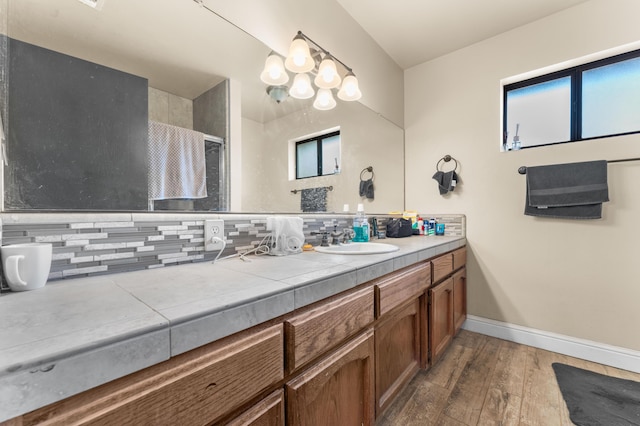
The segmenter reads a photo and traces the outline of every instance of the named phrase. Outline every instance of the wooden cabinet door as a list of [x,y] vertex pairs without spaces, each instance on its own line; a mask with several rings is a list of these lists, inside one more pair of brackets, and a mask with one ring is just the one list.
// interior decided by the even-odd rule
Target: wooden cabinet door
[[433,288],[429,290],[429,318],[430,334],[429,332],[431,361],[432,364],[440,357],[451,341],[454,335],[453,314],[453,278],[449,278]]
[[376,395],[376,417],[380,416],[406,384],[415,374],[419,369],[421,357],[421,299],[417,298],[408,304],[385,316],[377,326],[375,330]]
[[329,425],[352,426],[370,426],[374,424],[374,330],[367,330],[289,382],[285,385],[287,412],[287,426],[324,426]]
[[466,279],[466,268],[464,268],[453,275],[453,319],[455,331],[455,334],[457,334],[466,318],[467,312],[467,302]]
[[268,396],[236,418],[227,424],[227,426],[284,426],[284,391],[279,389]]

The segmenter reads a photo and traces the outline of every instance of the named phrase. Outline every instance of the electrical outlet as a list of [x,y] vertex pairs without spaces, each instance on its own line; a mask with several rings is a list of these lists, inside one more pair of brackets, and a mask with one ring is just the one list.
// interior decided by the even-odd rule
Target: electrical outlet
[[213,240],[214,237],[221,238],[219,239],[224,240],[224,220],[220,219],[213,220],[204,220],[204,227],[205,251],[222,250],[224,245],[221,241]]

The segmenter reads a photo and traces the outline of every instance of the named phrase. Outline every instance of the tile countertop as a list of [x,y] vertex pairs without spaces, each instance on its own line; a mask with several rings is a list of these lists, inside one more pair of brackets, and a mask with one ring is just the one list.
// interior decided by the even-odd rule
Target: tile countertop
[[384,240],[401,248],[396,252],[372,255],[340,255],[309,252],[284,257],[248,256],[246,262],[236,258],[156,269],[55,282],[35,291],[8,294],[0,298],[0,422],[33,410],[163,361],[171,357],[264,322],[404,267],[465,245],[465,237],[414,237]]

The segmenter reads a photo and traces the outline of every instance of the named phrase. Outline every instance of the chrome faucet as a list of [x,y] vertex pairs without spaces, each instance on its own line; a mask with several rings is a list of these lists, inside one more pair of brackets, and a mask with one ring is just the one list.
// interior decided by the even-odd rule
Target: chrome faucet
[[330,245],[328,241],[329,233],[328,231],[313,231],[309,234],[314,235],[321,235],[322,237],[321,243],[320,246],[323,247],[327,247]]
[[342,235],[343,237],[343,232],[338,232],[337,229],[337,225],[334,225],[334,231],[330,234],[332,238],[332,244],[337,245],[340,243],[339,239]]

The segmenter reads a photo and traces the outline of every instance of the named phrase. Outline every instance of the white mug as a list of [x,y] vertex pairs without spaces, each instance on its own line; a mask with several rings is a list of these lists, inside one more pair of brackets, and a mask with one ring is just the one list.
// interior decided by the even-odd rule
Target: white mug
[[32,290],[44,287],[47,281],[50,271],[52,255],[52,245],[47,243],[27,243],[25,244],[14,244],[1,247],[1,256],[4,275],[9,286],[14,291],[19,291]]

